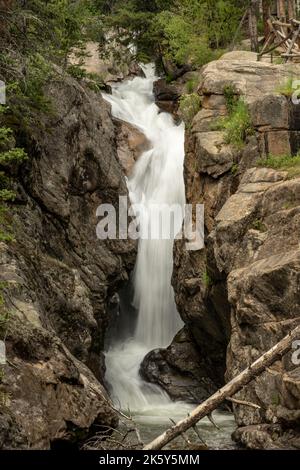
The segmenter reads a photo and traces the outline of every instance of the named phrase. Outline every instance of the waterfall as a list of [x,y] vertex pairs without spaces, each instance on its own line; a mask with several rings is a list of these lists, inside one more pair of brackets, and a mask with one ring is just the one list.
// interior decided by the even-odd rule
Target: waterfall
[[[134,304],[139,313],[133,336],[125,341],[116,341],[105,355],[107,368],[106,379],[111,386],[113,399],[123,409],[129,408],[133,412],[151,413],[151,409],[159,407],[165,410],[169,406],[174,406],[166,394],[159,387],[144,382],[139,375],[139,367],[146,354],[153,349],[167,346],[182,326],[182,322],[176,309],[171,281],[173,262],[173,239],[163,239],[155,240],[139,239],[138,254],[133,278],[134,288]],[[147,222],[150,226],[158,223],[153,217],[150,206],[154,204],[159,206],[179,204],[183,207],[185,200],[183,173],[184,145],[184,124],[176,125],[171,115],[160,112],[154,101],[153,92],[153,84],[156,79],[153,65],[144,66],[145,78],[137,77],[133,80],[124,82],[113,87],[112,95],[103,95],[111,103],[113,115],[136,126],[144,133],[151,144],[151,148],[143,153],[135,165],[132,176],[127,180],[130,199],[133,204],[142,203],[143,211],[140,217],[141,226]],[[182,216],[177,216],[174,223],[174,234],[179,231],[182,223]]]

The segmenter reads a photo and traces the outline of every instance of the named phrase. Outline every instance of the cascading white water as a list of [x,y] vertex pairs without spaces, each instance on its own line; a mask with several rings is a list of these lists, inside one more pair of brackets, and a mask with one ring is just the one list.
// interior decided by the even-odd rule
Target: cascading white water
[[[158,407],[170,416],[170,407],[176,408],[165,393],[158,387],[144,382],[139,375],[139,367],[146,354],[153,349],[167,346],[182,326],[182,322],[176,309],[171,281],[173,261],[172,251],[174,240],[152,240],[140,239],[138,247],[138,253],[134,275],[134,304],[138,311],[138,319],[134,335],[125,342],[113,344],[106,355],[107,372],[105,377],[112,387],[114,400],[124,409],[130,408],[132,412],[149,413]],[[156,79],[153,65],[144,66],[145,78],[138,77],[114,86],[112,94],[104,97],[111,103],[113,115],[140,128],[151,143],[151,149],[143,153],[136,164],[132,175],[127,182],[131,203],[144,205],[140,217],[140,224],[156,224],[157,220],[152,218],[151,205],[179,204],[183,207],[185,200],[183,173],[184,145],[184,125],[176,126],[171,115],[160,112],[153,99],[153,83]],[[183,218],[178,216],[175,220],[174,234],[180,230]]]

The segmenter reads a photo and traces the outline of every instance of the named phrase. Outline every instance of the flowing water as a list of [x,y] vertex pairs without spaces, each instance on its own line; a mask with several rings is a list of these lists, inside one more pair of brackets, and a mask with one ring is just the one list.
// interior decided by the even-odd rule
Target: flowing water
[[[158,431],[157,426],[168,426],[171,418],[177,420],[185,416],[191,409],[191,405],[172,402],[164,391],[155,385],[144,382],[139,375],[140,365],[146,354],[153,349],[168,346],[182,326],[182,322],[176,309],[171,281],[173,262],[172,250],[174,241],[172,237],[168,239],[140,239],[136,264],[133,277],[134,295],[133,303],[138,313],[137,321],[132,335],[124,341],[116,338],[106,354],[106,364],[107,368],[106,379],[112,389],[112,397],[117,406],[124,410],[129,409],[137,418],[148,439],[147,430],[152,429],[154,436]],[[124,82],[113,87],[112,95],[103,95],[112,104],[112,112],[115,117],[130,123],[139,128],[145,134],[152,147],[143,153],[135,165],[132,176],[127,180],[130,199],[133,204],[141,204],[143,209],[139,215],[140,228],[147,227],[156,230],[157,218],[153,216],[151,207],[178,204],[183,208],[185,201],[185,192],[183,176],[184,144],[184,124],[176,125],[171,115],[160,112],[154,101],[153,90],[153,82],[157,79],[152,65],[144,66],[145,78],[137,77],[133,80]],[[174,220],[174,236],[180,230],[183,216],[177,215]],[[222,421],[233,424],[231,418],[221,417]]]

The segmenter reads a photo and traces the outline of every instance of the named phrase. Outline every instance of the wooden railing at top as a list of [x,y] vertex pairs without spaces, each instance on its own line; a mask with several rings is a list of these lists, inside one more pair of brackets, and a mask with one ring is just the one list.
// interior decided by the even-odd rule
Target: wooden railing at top
[[[283,51],[281,55],[285,60],[286,62],[294,58],[300,58],[300,49],[299,45],[298,40],[300,40],[300,20],[292,19],[287,23],[277,20],[273,18],[268,19],[269,33],[261,52],[258,55],[258,61],[264,55],[269,54],[280,47]],[[272,54],[271,55],[271,61],[272,59]]]

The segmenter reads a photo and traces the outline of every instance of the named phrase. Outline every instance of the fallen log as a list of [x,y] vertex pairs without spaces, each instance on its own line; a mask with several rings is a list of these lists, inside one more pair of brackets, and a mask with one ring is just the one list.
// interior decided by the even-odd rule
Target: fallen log
[[172,440],[190,428],[195,426],[198,421],[202,419],[218,407],[226,399],[234,395],[240,390],[279,358],[290,350],[293,341],[300,338],[300,325],[293,329],[290,333],[268,351],[261,356],[253,363],[201,404],[193,410],[189,416],[167,430],[143,448],[145,450],[156,450],[161,449]]

